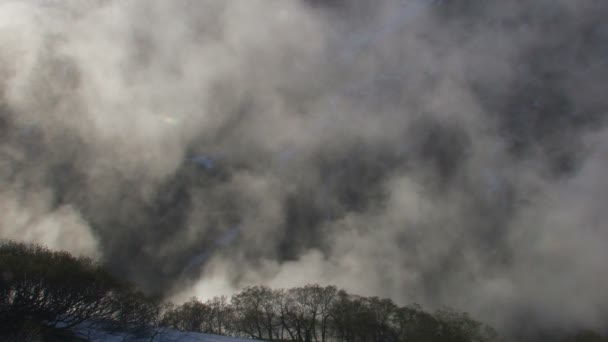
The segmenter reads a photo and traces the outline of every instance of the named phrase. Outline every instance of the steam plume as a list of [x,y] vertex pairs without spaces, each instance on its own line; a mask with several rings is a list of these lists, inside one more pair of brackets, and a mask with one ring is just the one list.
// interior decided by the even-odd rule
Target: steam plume
[[607,3],[590,0],[445,1],[197,0],[54,0],[0,1],[0,237],[33,241],[99,258],[114,270],[150,291],[162,291],[177,298],[194,294],[204,298],[252,284],[292,286],[313,282],[331,283],[362,294],[388,296],[400,303],[415,301],[430,307],[448,305],[471,312],[506,331],[521,329],[524,321],[542,328],[602,327],[608,307],[603,262],[608,256],[603,175],[608,171],[605,128],[608,38]]

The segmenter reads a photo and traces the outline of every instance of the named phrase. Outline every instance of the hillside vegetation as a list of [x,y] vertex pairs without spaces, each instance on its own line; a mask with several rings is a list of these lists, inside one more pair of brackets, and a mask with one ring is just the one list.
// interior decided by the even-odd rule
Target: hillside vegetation
[[[248,287],[231,297],[217,297],[204,302],[194,298],[178,306],[138,291],[135,287],[114,277],[101,265],[89,259],[75,257],[66,252],[54,251],[42,246],[6,241],[0,244],[0,338],[4,341],[58,341],[83,340],[72,333],[74,328],[84,324],[105,330],[127,332],[130,336],[161,341],[159,331],[163,328],[272,341],[322,342],[368,342],[435,341],[439,342],[500,341],[494,329],[470,318],[467,314],[446,309],[430,313],[425,311],[417,304],[399,307],[389,299],[355,296],[333,286],[310,285],[288,289],[273,289],[263,286]],[[606,341],[598,335],[586,331],[563,341]]]

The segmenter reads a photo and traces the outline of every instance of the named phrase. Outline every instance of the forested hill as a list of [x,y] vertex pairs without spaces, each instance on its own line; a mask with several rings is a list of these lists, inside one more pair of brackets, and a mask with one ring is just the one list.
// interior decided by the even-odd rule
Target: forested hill
[[[428,312],[418,305],[398,306],[389,299],[357,296],[331,286],[310,285],[287,289],[273,289],[263,286],[248,287],[230,297],[217,297],[204,302],[194,297],[180,305],[140,292],[132,285],[113,276],[103,267],[90,259],[75,257],[66,252],[54,251],[42,246],[5,241],[0,244],[0,336],[3,341],[112,341],[117,338],[152,341],[224,341],[220,338],[202,333],[261,340],[311,342],[399,342],[412,341],[462,342],[473,341],[480,342],[503,341],[491,327],[470,318],[467,314],[446,309]],[[584,332],[560,341],[608,341],[595,333]]]

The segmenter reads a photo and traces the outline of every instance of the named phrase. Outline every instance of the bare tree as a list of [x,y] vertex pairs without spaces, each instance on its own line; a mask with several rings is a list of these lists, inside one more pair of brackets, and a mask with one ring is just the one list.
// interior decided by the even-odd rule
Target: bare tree
[[337,297],[338,289],[334,286],[327,286],[318,290],[319,294],[318,299],[320,303],[319,307],[320,323],[320,328],[321,342],[326,342],[328,337],[329,321],[331,317],[331,312],[332,308],[335,303]]
[[273,291],[267,287],[263,286],[247,287],[241,292],[232,297],[232,305],[235,313],[234,318],[235,326],[238,331],[252,338],[273,340],[278,334],[276,330],[280,325],[277,297]]
[[212,333],[221,335],[227,332],[231,314],[232,314],[232,309],[228,300],[227,296],[221,296],[219,297],[215,297],[207,302],[207,306],[211,309],[211,323],[210,321],[211,328],[210,332]]

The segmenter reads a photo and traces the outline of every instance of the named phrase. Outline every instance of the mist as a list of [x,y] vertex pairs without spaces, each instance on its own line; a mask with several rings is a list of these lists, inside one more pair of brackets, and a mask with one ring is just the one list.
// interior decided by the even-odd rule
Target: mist
[[590,0],[444,1],[201,0],[1,0],[0,13],[0,238],[40,243],[98,259],[118,275],[175,300],[229,294],[248,285],[287,287],[311,283],[334,284],[356,294],[386,296],[402,304],[416,302],[430,308],[449,306],[466,311],[505,332],[539,329],[603,329],[608,312],[607,278],[603,261],[608,259],[605,200],[608,189],[608,131],[604,123],[608,99],[602,92],[608,85],[608,3]]

